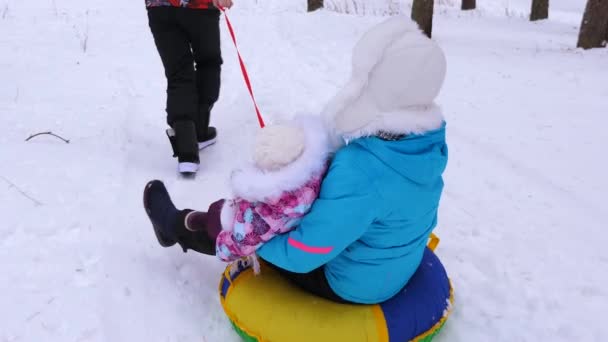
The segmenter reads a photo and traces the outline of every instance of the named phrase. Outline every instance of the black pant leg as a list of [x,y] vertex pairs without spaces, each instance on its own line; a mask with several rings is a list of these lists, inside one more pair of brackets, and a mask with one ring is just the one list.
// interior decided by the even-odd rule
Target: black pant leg
[[296,273],[288,271],[267,262],[267,264],[281,274],[285,278],[293,284],[308,292],[331,301],[344,304],[354,304],[337,295],[330,286],[325,274],[324,267],[321,267],[308,273]]
[[220,89],[221,66],[223,62],[221,54],[219,18],[220,12],[214,9],[206,10],[189,10],[185,9],[180,12],[183,14],[183,23],[189,35],[195,63],[196,65],[196,83],[198,95],[198,115],[197,130],[199,133],[199,139],[203,139],[206,135],[210,119],[210,113],[211,109],[219,97]]
[[179,8],[167,7],[153,7],[148,10],[149,25],[153,35],[155,43],[163,64],[167,81],[167,123],[172,126],[175,121],[190,120],[196,122],[198,118],[198,98],[194,65],[194,59],[190,45],[189,34],[179,25],[177,16]]

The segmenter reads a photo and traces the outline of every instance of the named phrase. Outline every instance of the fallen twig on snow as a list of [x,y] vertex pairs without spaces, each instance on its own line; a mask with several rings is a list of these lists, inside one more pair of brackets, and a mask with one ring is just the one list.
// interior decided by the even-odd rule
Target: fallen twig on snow
[[31,135],[25,140],[26,142],[38,136],[43,135],[50,135],[55,137],[63,141],[67,144],[71,143],[70,142],[70,141],[64,138],[49,131],[50,132],[43,132]]
[[9,186],[9,188],[13,188],[15,189],[22,195],[31,201],[37,206],[42,206],[43,204],[39,201],[31,196],[12,182],[3,176],[0,175],[0,179],[4,180]]
[[6,3],[4,8],[2,12],[2,19],[6,19],[7,16],[9,11],[9,7],[8,3]]

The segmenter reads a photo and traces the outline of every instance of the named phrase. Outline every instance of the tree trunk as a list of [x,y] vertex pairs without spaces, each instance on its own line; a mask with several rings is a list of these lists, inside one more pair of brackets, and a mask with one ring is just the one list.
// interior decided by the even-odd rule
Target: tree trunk
[[414,0],[412,7],[412,13],[411,17],[419,26],[430,39],[432,35],[433,12],[434,0]]
[[608,0],[588,0],[583,18],[579,35],[577,47],[587,49],[601,47],[605,47],[608,36]]
[[461,9],[464,10],[472,10],[476,8],[476,0],[462,0],[462,4]]
[[549,0],[532,0],[532,7],[531,11],[530,20],[533,21],[547,19],[549,15]]
[[308,12],[310,12],[323,8],[324,4],[323,5],[323,0],[308,0]]

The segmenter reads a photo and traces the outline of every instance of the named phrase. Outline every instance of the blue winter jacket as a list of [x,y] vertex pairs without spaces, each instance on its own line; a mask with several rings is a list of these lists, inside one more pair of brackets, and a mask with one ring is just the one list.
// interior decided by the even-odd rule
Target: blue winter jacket
[[382,302],[392,297],[402,289],[420,264],[429,235],[437,223],[437,213],[443,186],[442,174],[446,166],[448,151],[445,141],[445,125],[440,129],[421,135],[412,135],[398,141],[387,141],[376,137],[360,138],[351,142],[337,152],[324,179],[319,197],[297,228],[288,234],[278,236],[268,242],[258,250],[258,255],[263,259],[286,270],[298,273],[306,273],[325,265],[324,270],[329,283],[336,294],[349,301],[367,304]]

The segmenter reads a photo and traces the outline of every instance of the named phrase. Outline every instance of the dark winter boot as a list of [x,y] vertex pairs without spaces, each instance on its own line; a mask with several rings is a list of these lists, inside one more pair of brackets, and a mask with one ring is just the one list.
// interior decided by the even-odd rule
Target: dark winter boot
[[225,201],[222,199],[211,204],[207,212],[193,211],[187,214],[185,220],[185,225],[188,230],[193,231],[205,231],[211,240],[215,240],[222,230],[221,219],[221,214]]
[[198,150],[202,150],[216,143],[217,139],[217,131],[215,127],[208,127],[207,132],[207,133],[203,138],[199,138],[198,141]]
[[173,127],[167,130],[167,135],[172,145],[174,156],[178,158],[178,171],[185,175],[193,175],[198,171],[200,162],[198,152],[196,127],[193,121],[178,121],[173,123]]
[[146,212],[153,226],[154,231],[160,245],[164,247],[170,247],[178,243],[185,252],[189,249],[208,255],[215,255],[215,239],[211,239],[205,230],[191,231],[186,228],[185,223],[185,218],[193,210],[178,210],[173,203],[164,185],[161,181],[155,180],[148,183],[145,188],[143,199]]
[[197,123],[197,131],[198,149],[202,150],[212,145],[216,142],[217,136],[217,131],[215,127],[209,126],[210,120],[210,113],[213,106],[209,106],[202,103],[199,107],[199,119]]

